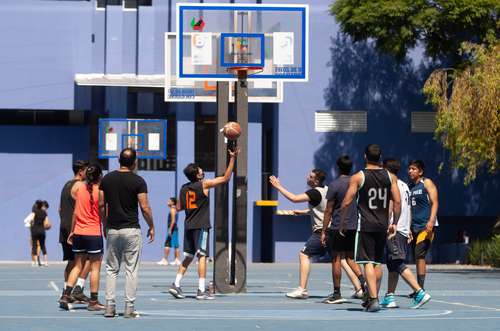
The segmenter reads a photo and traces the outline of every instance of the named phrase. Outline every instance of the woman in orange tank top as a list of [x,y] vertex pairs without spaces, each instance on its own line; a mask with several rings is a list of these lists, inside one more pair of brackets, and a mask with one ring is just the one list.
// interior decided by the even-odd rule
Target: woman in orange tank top
[[75,264],[68,277],[67,286],[63,296],[60,301],[60,307],[69,311],[70,296],[77,279],[87,259],[90,261],[90,272],[91,270],[90,285],[91,297],[87,309],[93,311],[103,310],[104,306],[98,301],[98,297],[100,270],[103,252],[103,241],[102,220],[99,205],[99,184],[102,177],[102,170],[98,164],[92,164],[86,170],[86,175],[85,182],[79,182],[74,185],[71,191],[71,195],[75,200],[75,208],[73,216],[72,230],[68,238],[68,243],[72,245],[75,256]]

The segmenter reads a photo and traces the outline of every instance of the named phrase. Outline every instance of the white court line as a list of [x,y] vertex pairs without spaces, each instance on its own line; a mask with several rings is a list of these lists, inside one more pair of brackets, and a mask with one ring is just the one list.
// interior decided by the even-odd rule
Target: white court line
[[54,281],[50,281],[48,284],[48,287],[52,288],[55,291],[59,293],[60,291],[60,290],[57,285],[56,285]]
[[487,307],[475,305],[472,305],[459,302],[452,302],[440,300],[437,300],[433,298],[430,300],[433,302],[435,302],[447,304],[461,306],[473,308],[483,309],[487,310],[500,311],[500,309],[499,308]]
[[[225,317],[211,316],[160,316],[148,315],[148,311],[141,311],[139,312],[144,319],[153,320],[250,320],[254,321],[256,319],[262,320],[297,321],[311,320],[316,321],[360,321],[399,320],[420,320],[431,317],[432,319],[447,320],[471,320],[500,319],[500,317],[442,317],[450,314],[454,311],[448,310],[441,313],[407,317],[383,316],[375,314],[367,318],[333,316],[329,318],[316,317],[312,318],[305,318],[302,316],[298,316],[295,318],[288,316],[279,317],[277,316],[257,316],[233,317],[229,316]],[[100,316],[81,316],[71,314],[71,316],[51,315],[28,316],[24,315],[0,315],[0,319],[85,319],[90,319],[103,318]]]

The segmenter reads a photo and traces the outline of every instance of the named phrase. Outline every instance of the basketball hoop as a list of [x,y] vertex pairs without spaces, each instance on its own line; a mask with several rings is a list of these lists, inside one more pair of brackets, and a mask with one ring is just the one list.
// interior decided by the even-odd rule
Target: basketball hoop
[[258,67],[254,66],[250,67],[244,66],[236,66],[232,67],[229,67],[226,71],[231,72],[239,79],[245,79],[249,77],[257,74],[263,72],[263,67]]

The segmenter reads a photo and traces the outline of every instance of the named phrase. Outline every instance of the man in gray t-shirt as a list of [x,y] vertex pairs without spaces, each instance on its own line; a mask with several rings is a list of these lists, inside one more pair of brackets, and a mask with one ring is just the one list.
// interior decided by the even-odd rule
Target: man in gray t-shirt
[[[352,271],[359,280],[359,284],[355,278],[351,279],[355,288],[355,293],[356,297],[362,296],[362,287],[365,281],[359,267],[354,260],[354,252],[356,232],[358,220],[356,203],[354,202],[349,205],[345,211],[341,210],[341,205],[349,186],[350,177],[349,175],[352,169],[352,162],[346,154],[337,159],[337,167],[340,174],[328,187],[328,192],[326,197],[328,201],[324,215],[323,226],[321,237],[323,244],[326,245],[326,237],[330,238],[333,259],[332,261],[334,292],[323,302],[335,304],[347,302],[341,297],[340,288],[342,269],[342,259],[345,259],[348,265]],[[341,215],[342,211],[346,214],[345,223],[341,226]],[[331,219],[331,225],[329,230],[328,226]]]

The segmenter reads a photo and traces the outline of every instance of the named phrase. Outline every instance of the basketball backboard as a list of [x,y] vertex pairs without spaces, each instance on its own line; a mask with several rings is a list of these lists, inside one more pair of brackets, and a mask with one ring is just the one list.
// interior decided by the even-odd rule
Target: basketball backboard
[[308,5],[240,4],[209,4],[177,3],[177,20],[177,76],[180,80],[207,81],[233,81],[238,80],[230,68],[243,67],[255,69],[255,73],[249,75],[248,80],[278,80],[283,82],[308,81]]
[[137,152],[137,157],[141,159],[164,159],[167,155],[167,144],[166,140],[167,134],[167,121],[154,119],[125,119],[105,118],[99,120],[99,130],[98,157],[102,159],[109,158],[117,158],[122,149],[129,147],[134,148]]
[[[176,32],[167,32],[165,35],[165,96],[164,100],[167,102],[216,102],[216,82],[212,81],[184,80],[177,79],[176,44]],[[265,81],[250,80],[248,83],[248,103],[281,103],[283,100],[283,82],[267,80]],[[234,91],[235,87],[233,82],[230,82],[229,87],[230,91],[229,96],[229,102],[234,102],[235,96]]]

